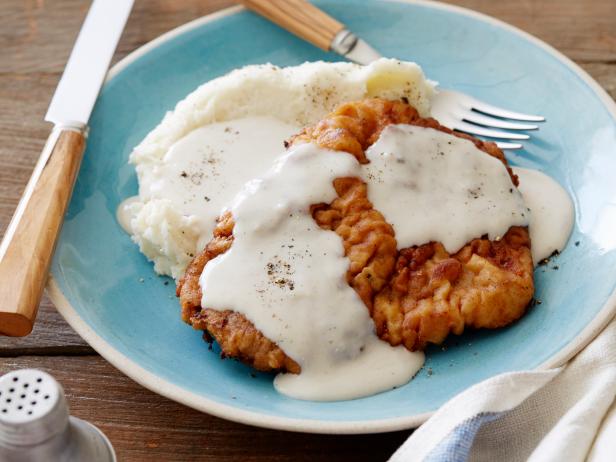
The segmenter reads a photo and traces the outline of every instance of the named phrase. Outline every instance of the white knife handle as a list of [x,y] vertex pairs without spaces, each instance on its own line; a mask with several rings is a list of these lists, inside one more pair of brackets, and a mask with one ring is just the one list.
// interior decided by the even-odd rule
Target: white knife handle
[[334,19],[307,1],[303,0],[239,0],[243,5],[268,19],[294,34],[328,52],[336,35],[344,29],[344,25]]
[[50,137],[0,245],[0,334],[15,336],[24,336],[30,333],[33,327],[43,289],[46,283],[50,262],[81,161],[85,145],[85,137],[82,131],[70,129],[55,128]]

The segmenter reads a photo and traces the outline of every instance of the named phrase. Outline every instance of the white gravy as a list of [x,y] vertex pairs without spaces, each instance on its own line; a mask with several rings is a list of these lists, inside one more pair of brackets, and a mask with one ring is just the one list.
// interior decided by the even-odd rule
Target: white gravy
[[[377,338],[368,310],[344,277],[349,266],[340,237],[317,226],[310,213],[310,204],[331,202],[336,196],[332,183],[336,177],[361,177],[367,182],[369,199],[394,227],[399,248],[439,241],[452,253],[474,238],[485,235],[498,240],[512,225],[529,226],[535,263],[565,246],[573,224],[573,206],[566,192],[554,181],[540,172],[518,168],[520,191],[515,188],[503,164],[479,150],[470,142],[433,129],[404,125],[388,126],[367,153],[370,164],[361,167],[352,155],[322,149],[312,144],[299,145],[281,156],[281,143],[298,129],[270,117],[251,117],[198,128],[174,144],[164,157],[163,163],[141,178],[141,198],[169,199],[177,212],[197,220],[200,236],[199,249],[210,239],[215,220],[228,203],[235,220],[234,243],[228,251],[208,263],[199,279],[203,292],[202,306],[220,310],[230,309],[245,315],[264,335],[276,343],[303,368],[301,374],[279,374],[273,383],[278,391],[293,398],[322,401],[352,399],[373,394],[406,384],[424,363],[424,353],[406,351],[404,347],[393,347]],[[130,198],[118,208],[118,221],[130,233],[134,199]]]
[[[171,202],[174,209],[182,215],[194,217],[198,223],[199,233],[203,238],[199,243],[200,247],[209,241],[218,216],[223,208],[227,205],[246,182],[264,173],[284,149],[283,141],[298,131],[298,127],[282,122],[275,117],[263,116],[255,116],[224,122],[210,124],[196,129],[172,145],[162,160],[162,164],[156,166],[140,177],[140,192],[142,200],[156,198],[165,199]],[[125,230],[130,233],[131,212],[130,201],[128,207],[125,202],[118,208],[118,220]]]
[[399,249],[435,241],[441,242],[449,253],[454,253],[471,240],[486,234],[493,240],[499,239],[512,226],[526,226],[529,222],[529,214],[521,194],[513,184],[504,165],[499,161],[480,150],[471,142],[433,129],[408,125],[393,125],[385,128],[380,137],[368,150],[366,154],[370,162],[365,168],[364,179],[368,184],[368,196],[375,208],[380,211],[394,228]]
[[572,201],[567,192],[552,178],[537,170],[514,167],[514,172],[519,178],[519,189],[523,196],[526,204],[531,211],[531,218],[529,228],[531,240],[531,249],[533,260],[536,265],[556,251],[561,251],[565,246],[571,233],[574,221],[574,209]]
[[283,394],[300,399],[325,401],[357,398],[393,388],[408,382],[423,364],[424,353],[411,353],[403,347],[393,347],[377,338],[374,325],[364,304],[347,282],[345,276],[349,265],[339,235],[318,227],[310,213],[310,204],[332,201],[336,196],[332,183],[337,177],[360,176],[362,168],[350,154],[323,150],[312,144],[304,144],[294,148],[276,161],[274,166],[264,177],[248,182],[237,196],[230,208],[235,220],[234,241],[229,250],[208,263],[199,279],[203,292],[202,306],[221,310],[228,309],[242,313],[267,337],[276,343],[302,367],[302,374],[279,374],[274,381],[275,388]]

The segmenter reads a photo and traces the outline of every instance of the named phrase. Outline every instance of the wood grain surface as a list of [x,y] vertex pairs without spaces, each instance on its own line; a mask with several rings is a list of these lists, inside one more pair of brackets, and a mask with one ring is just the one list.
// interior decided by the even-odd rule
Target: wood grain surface
[[[113,442],[121,461],[222,461],[385,460],[410,432],[402,432],[365,436],[325,436],[287,433],[259,429],[229,422],[191,410],[145,390],[109,365],[81,340],[59,316],[48,299],[44,298],[39,310],[39,317],[32,334],[24,338],[0,337],[0,374],[21,367],[37,367],[52,373],[64,386],[74,415],[90,420],[103,429]],[[0,171],[0,235],[4,231],[51,128],[42,119],[89,5],[87,0],[1,0],[0,5]],[[616,98],[616,0],[523,0],[512,2],[485,0],[456,0],[451,2],[491,15],[517,26],[549,43],[586,69],[612,97]],[[138,47],[172,28],[234,3],[227,0],[137,0],[115,56],[116,61]]]

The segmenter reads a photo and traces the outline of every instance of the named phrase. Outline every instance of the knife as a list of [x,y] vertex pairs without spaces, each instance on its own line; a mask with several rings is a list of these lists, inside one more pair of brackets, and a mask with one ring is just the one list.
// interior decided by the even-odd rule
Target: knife
[[106,75],[110,62],[133,4],[133,0],[94,0],[87,15],[50,105],[45,120],[54,124],[53,128],[0,245],[0,334],[12,336],[25,336],[31,332],[47,277],[52,255],[83,155],[88,129],[87,124],[95,102]]
[[363,64],[367,64],[380,58],[380,54],[364,41],[351,32],[342,24],[305,0],[239,0],[245,7],[261,15],[303,39],[315,45],[325,51],[332,51],[344,56],[351,61]]

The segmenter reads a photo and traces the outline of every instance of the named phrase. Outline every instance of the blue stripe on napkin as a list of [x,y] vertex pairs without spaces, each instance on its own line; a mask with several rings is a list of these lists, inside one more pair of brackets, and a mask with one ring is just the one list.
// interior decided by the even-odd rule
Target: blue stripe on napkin
[[466,462],[468,458],[475,437],[480,428],[485,424],[496,420],[507,412],[485,412],[477,415],[464,421],[458,425],[437,445],[431,450],[424,460],[424,462]]

